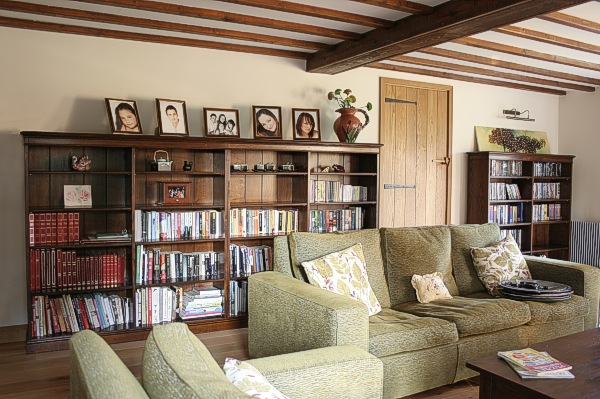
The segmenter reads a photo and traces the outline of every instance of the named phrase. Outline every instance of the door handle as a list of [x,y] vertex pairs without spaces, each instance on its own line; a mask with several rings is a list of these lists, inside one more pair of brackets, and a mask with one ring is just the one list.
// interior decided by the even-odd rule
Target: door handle
[[409,188],[416,188],[416,185],[408,185],[390,184],[384,184],[384,189],[388,189]]
[[437,163],[442,164],[449,165],[450,161],[450,159],[449,157],[445,157],[441,159],[435,159],[431,161]]

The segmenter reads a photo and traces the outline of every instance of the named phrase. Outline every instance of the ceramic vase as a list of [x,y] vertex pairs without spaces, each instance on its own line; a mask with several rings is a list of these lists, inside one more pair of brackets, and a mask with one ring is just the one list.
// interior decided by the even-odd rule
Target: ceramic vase
[[[340,142],[354,143],[362,129],[367,126],[370,120],[367,113],[363,109],[347,108],[341,108],[335,111],[341,114],[334,122],[333,128]],[[362,113],[364,117],[364,123],[355,115],[357,112]]]

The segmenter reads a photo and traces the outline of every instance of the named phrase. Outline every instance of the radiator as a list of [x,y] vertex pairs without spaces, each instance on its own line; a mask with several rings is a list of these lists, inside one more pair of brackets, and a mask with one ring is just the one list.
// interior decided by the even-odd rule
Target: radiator
[[571,221],[571,241],[570,260],[574,262],[600,267],[600,222]]

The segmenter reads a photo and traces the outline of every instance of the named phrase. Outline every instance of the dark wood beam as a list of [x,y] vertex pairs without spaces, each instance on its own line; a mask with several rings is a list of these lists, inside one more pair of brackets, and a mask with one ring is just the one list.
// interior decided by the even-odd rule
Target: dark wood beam
[[353,69],[370,63],[435,45],[527,19],[543,14],[587,2],[587,0],[557,0],[551,1],[529,0],[453,0],[437,5],[429,15],[412,15],[399,20],[391,30],[375,29],[364,34],[362,38],[356,42],[341,42],[331,51],[320,51],[312,55],[307,62],[306,71],[333,74]]
[[527,73],[545,76],[577,82],[589,84],[596,86],[600,86],[600,79],[596,79],[578,75],[560,72],[506,61],[464,53],[456,51],[432,47],[419,50],[422,53],[460,60],[485,65],[514,70]]
[[72,0],[86,3],[90,3],[148,11],[174,15],[228,22],[301,33],[344,40],[357,40],[362,36],[356,33],[304,24],[290,22],[266,18],[226,12],[215,10],[170,3],[145,0]]
[[538,92],[556,95],[566,95],[566,91],[552,89],[509,82],[499,81],[490,79],[478,78],[453,73],[436,71],[389,64],[377,62],[367,65],[367,67],[378,69],[422,75],[430,76],[481,84],[498,86],[508,88],[512,88],[522,90]]
[[533,59],[557,63],[592,70],[597,70],[600,68],[600,64],[550,54],[522,48],[487,41],[473,38],[464,38],[453,40],[453,42],[456,43],[483,49],[501,52],[509,54],[521,56]]
[[348,23],[375,28],[389,28],[393,26],[393,21],[336,10],[286,1],[272,0],[216,0],[223,2],[237,4],[290,13],[325,19]]
[[600,34],[600,23],[595,22],[590,20],[584,19],[566,14],[557,12],[538,16],[538,18],[548,21],[579,29],[587,31],[598,34]]
[[600,46],[566,38],[530,29],[514,26],[507,26],[494,29],[494,31],[513,36],[559,46],[572,49],[596,54],[600,54]]
[[204,27],[192,25],[154,20],[81,10],[15,1],[0,0],[0,9],[42,15],[88,21],[99,22],[161,30],[218,37],[271,44],[315,50],[326,49],[332,47],[327,44],[302,40],[292,39],[275,36],[236,31],[232,30]]
[[352,0],[357,2],[374,6],[403,12],[413,14],[425,14],[430,13],[433,9],[433,7],[427,5],[414,2],[410,1],[400,0]]
[[0,26],[15,28],[81,35],[146,42],[175,45],[222,50],[290,58],[305,59],[308,53],[265,48],[253,46],[214,42],[210,41],[166,36],[154,35],[122,31],[85,27],[63,24],[34,21],[22,19],[3,17],[0,16]]
[[507,73],[494,70],[446,62],[407,56],[399,56],[389,59],[392,61],[416,65],[441,69],[451,70],[478,75],[483,75],[497,78],[513,80],[542,85],[589,92],[595,92],[594,87],[565,82],[551,80],[514,73]]

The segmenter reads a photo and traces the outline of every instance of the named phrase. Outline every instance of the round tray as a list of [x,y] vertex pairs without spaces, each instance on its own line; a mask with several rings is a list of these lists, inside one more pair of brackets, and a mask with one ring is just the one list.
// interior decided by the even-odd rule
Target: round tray
[[571,287],[567,285],[558,283],[540,280],[504,280],[497,285],[504,291],[516,294],[555,294],[564,295],[572,293]]

